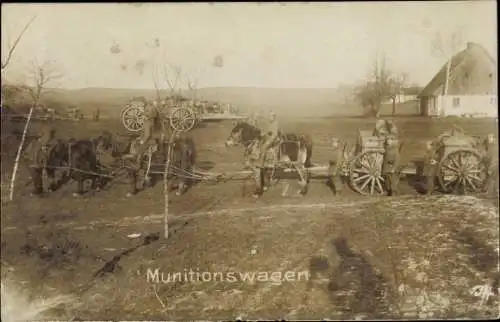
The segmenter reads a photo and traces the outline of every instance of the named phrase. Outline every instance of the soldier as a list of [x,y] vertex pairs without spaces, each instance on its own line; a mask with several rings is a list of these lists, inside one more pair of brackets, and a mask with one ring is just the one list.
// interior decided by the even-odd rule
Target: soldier
[[392,121],[388,120],[378,120],[376,123],[373,135],[379,137],[383,137],[388,135],[397,136],[398,132],[396,125]]
[[329,162],[327,185],[331,187],[334,191],[334,195],[340,195],[343,189],[343,183],[341,179],[341,173],[339,168],[344,160],[343,159],[343,152],[341,148],[340,140],[337,138],[333,138],[332,141],[333,154],[332,152],[333,158]]
[[268,127],[264,133],[264,140],[261,145],[260,154],[260,164],[263,168],[265,164],[266,154],[269,148],[274,144],[280,133],[278,120],[275,113],[271,111],[270,116],[270,121]]
[[158,115],[158,111],[157,108],[158,104],[156,100],[152,100],[148,103],[147,99],[142,99],[144,106],[144,130],[142,134],[135,143],[133,143],[134,148],[131,150],[130,157],[134,157],[138,159],[135,161],[139,164],[142,157],[147,148],[153,134],[156,119]]
[[433,194],[434,190],[436,173],[437,165],[437,161],[435,160],[436,154],[436,150],[433,141],[428,141],[426,147],[426,152],[424,160],[424,174],[426,178],[426,184],[427,188],[426,191],[427,195]]
[[[46,167],[48,162],[50,152],[58,143],[55,137],[56,130],[52,127],[45,127],[39,137],[28,144],[25,151],[30,162],[29,169],[30,167],[31,176],[35,187],[34,188],[33,195],[39,195],[43,193],[43,171]],[[49,189],[53,191],[55,183],[52,182]],[[53,174],[54,169],[47,169]]]
[[158,103],[156,100],[152,100],[148,103],[145,99],[144,101],[144,131],[140,139],[140,144],[143,145],[147,144],[151,138],[153,134],[155,122],[156,118],[158,114]]
[[100,115],[100,109],[98,108],[96,108],[94,116],[94,120],[97,122],[99,121]]
[[495,188],[495,180],[497,176],[498,166],[497,166],[498,146],[495,139],[494,134],[489,133],[487,137],[483,142],[483,148],[485,152],[484,157],[484,164],[487,172],[485,181],[484,192],[492,192]]
[[373,136],[375,136],[379,137],[387,135],[387,131],[386,122],[385,120],[378,120],[375,125],[375,130],[374,128]]
[[385,140],[384,145],[385,151],[383,160],[382,169],[382,175],[384,178],[385,188],[387,192],[388,196],[396,195],[398,194],[399,176],[400,154],[400,147],[398,141],[395,137],[390,136]]

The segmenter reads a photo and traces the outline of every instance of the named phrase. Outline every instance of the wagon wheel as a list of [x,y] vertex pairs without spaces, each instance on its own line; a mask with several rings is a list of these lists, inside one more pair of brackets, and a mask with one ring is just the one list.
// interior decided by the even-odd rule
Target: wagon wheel
[[363,195],[373,195],[377,194],[379,195],[384,193],[383,182],[384,180],[381,174],[383,157],[383,153],[378,151],[367,151],[357,156],[351,161],[349,177],[351,187],[357,192]]
[[440,186],[444,193],[458,192],[459,191],[463,193],[475,193],[481,191],[485,185],[487,174],[486,168],[479,153],[472,149],[462,149],[453,151],[444,156],[439,165],[438,172],[438,178]]
[[196,116],[192,109],[188,108],[179,107],[174,110],[170,118],[170,124],[172,128],[176,131],[181,132],[186,132],[191,130],[195,126],[196,120]]
[[127,130],[131,132],[138,132],[144,130],[144,106],[142,102],[132,102],[122,111],[121,116],[122,123]]

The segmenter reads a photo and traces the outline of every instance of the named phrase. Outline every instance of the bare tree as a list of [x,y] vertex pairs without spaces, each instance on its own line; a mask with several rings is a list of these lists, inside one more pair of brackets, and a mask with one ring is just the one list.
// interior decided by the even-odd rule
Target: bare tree
[[404,87],[406,83],[408,77],[406,73],[403,73],[396,77],[396,76],[392,77],[390,80],[390,90],[389,95],[392,101],[392,116],[396,115],[396,100],[399,94],[401,94]]
[[31,82],[23,87],[29,94],[32,101],[31,105],[17,153],[14,165],[10,186],[10,196],[9,198],[12,202],[15,188],[15,180],[19,164],[20,158],[26,138],[33,112],[38,106],[43,93],[48,83],[63,76],[57,69],[53,63],[49,61],[45,61],[42,65],[32,61],[32,65],[29,69],[28,77]]
[[191,77],[186,73],[185,72],[185,77],[188,89],[190,91],[191,97],[194,101],[196,99],[197,89],[199,81],[199,78],[197,77]]
[[34,20],[35,20],[36,16],[34,16],[28,21],[15,40],[12,45],[8,45],[9,47],[7,51],[7,54],[5,59],[2,58],[1,69],[2,71],[8,66],[17,47],[20,41],[27,30]]
[[[170,89],[170,94],[175,96],[177,88],[182,72],[182,68],[178,65],[172,64],[165,64],[163,67],[163,76],[165,81]],[[171,71],[170,73],[169,68],[170,66]]]
[[384,56],[383,60],[376,59],[369,80],[364,85],[360,87],[356,96],[366,110],[367,114],[377,117],[379,116],[382,103],[385,99],[393,97],[392,96],[394,84],[393,75],[387,67]]

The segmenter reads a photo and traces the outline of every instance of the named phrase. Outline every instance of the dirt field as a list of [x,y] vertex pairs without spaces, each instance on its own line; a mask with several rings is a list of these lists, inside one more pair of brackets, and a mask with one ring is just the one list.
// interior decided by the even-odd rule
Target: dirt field
[[[283,198],[279,187],[270,190],[259,200],[251,199],[251,182],[229,181],[216,184],[201,182],[182,196],[171,195],[170,237],[162,241],[163,192],[161,184],[126,199],[126,187],[118,183],[110,189],[82,199],[74,199],[68,186],[44,198],[30,198],[24,166],[18,178],[15,202],[2,204],[2,277],[9,287],[35,299],[67,294],[71,299],[42,313],[61,319],[183,320],[188,319],[308,319],[418,317],[450,318],[461,317],[498,317],[498,240],[498,203],[494,196],[420,196],[413,185],[403,182],[400,197],[362,197],[348,190],[342,197],[334,197],[321,178],[313,181],[307,196],[300,198]],[[395,122],[406,142],[403,162],[408,163],[422,157],[425,143],[456,123],[471,135],[485,136],[489,132],[497,133],[496,121],[481,119],[452,119],[396,118]],[[358,130],[371,130],[375,120],[355,118],[283,120],[285,130],[306,132],[314,138],[313,163],[326,164],[329,158],[328,144],[332,136],[354,143]],[[242,151],[237,148],[226,150],[223,143],[231,128],[231,122],[206,124],[192,132],[198,146],[200,167],[213,172],[239,171],[242,167]],[[176,281],[155,282],[147,279],[156,268],[166,276],[176,272],[261,273],[262,278],[251,281],[212,280],[204,282]],[[113,129],[119,134],[125,134],[118,121],[89,122],[58,123],[59,133],[65,137],[86,137],[95,135],[104,129]],[[12,157],[2,150],[2,189],[12,170]],[[271,271],[276,276],[292,272],[305,272],[306,279],[271,280]],[[469,293],[477,285],[488,285],[494,289],[489,297]],[[13,311],[18,304],[13,296],[10,304]],[[143,234],[134,240],[126,236],[135,233]],[[24,313],[29,312],[27,304],[21,304]]]

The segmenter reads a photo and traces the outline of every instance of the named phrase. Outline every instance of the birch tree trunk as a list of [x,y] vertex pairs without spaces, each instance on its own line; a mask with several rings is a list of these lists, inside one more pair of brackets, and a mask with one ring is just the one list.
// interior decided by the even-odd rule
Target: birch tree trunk
[[31,107],[29,112],[25,126],[23,132],[20,144],[19,145],[15,161],[10,184],[9,199],[11,201],[13,201],[16,177],[24,143],[26,139],[27,132],[29,128],[30,123],[35,106],[37,106],[38,98]]
[[169,139],[167,157],[165,165],[164,174],[164,230],[164,239],[169,239],[169,226],[168,222],[169,208],[169,182],[168,177],[170,166],[173,147],[175,139],[175,131]]

